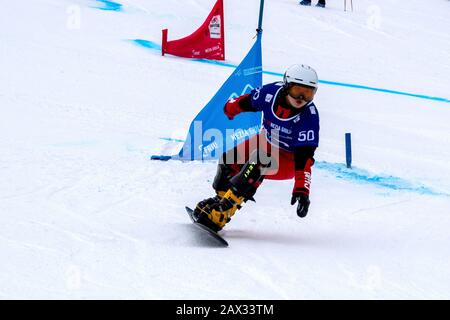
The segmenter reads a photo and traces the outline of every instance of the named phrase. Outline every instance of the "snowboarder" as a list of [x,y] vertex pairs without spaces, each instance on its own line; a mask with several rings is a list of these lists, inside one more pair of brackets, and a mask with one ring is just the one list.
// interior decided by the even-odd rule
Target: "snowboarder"
[[[316,7],[320,7],[325,8],[326,3],[325,0],[319,0],[317,4],[316,3]],[[299,2],[300,5],[309,6],[311,5],[311,0],[301,0],[303,1]]]
[[[319,142],[319,115],[313,100],[318,87],[318,79],[316,71],[307,65],[293,65],[286,70],[282,81],[267,84],[235,99],[231,99],[225,103],[224,112],[230,120],[242,112],[253,112],[262,111],[263,117],[263,126],[259,134],[240,144],[222,155],[219,161],[216,175],[213,184],[216,196],[204,200],[198,203],[194,211],[194,216],[198,221],[216,232],[222,229],[239,208],[248,200],[252,200],[257,189],[264,179],[283,180],[295,178],[295,184],[292,192],[291,205],[297,204],[297,215],[302,218],[307,215],[310,203],[309,197],[311,180],[311,168],[314,163],[314,154]],[[265,154],[271,162],[262,161]]]

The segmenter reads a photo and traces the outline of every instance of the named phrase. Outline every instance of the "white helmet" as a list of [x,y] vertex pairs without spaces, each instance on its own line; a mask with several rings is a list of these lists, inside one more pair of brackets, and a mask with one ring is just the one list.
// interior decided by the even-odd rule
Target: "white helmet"
[[317,90],[318,86],[318,77],[316,71],[312,67],[305,65],[300,65],[296,64],[289,67],[285,72],[283,80],[286,87],[291,83],[293,83],[312,87]]

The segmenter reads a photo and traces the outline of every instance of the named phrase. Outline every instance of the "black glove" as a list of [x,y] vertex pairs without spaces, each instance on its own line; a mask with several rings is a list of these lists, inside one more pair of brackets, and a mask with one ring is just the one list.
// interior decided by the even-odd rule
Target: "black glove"
[[291,201],[291,205],[294,205],[298,200],[297,211],[297,215],[302,218],[304,218],[307,214],[309,207],[310,203],[309,196],[303,193],[299,193],[295,194],[295,192],[292,196]]

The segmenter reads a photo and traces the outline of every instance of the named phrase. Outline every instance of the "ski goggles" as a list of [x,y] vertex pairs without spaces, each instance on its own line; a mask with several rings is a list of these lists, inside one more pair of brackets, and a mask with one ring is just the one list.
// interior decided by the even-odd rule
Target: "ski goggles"
[[311,102],[313,100],[316,90],[316,88],[312,87],[294,84],[290,84],[288,87],[287,92],[289,96],[296,100],[302,100],[307,102]]

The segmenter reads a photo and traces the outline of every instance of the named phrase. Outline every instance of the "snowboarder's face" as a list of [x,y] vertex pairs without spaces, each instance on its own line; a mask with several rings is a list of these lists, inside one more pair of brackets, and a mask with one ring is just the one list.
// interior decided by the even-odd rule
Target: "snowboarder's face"
[[288,95],[287,98],[288,104],[294,108],[299,109],[306,105],[307,103],[306,101],[299,99],[295,99]]
[[315,93],[315,88],[309,87],[308,86],[294,85],[290,84],[292,85],[289,85],[288,90],[287,100],[290,105],[295,108],[301,108],[313,100]]

